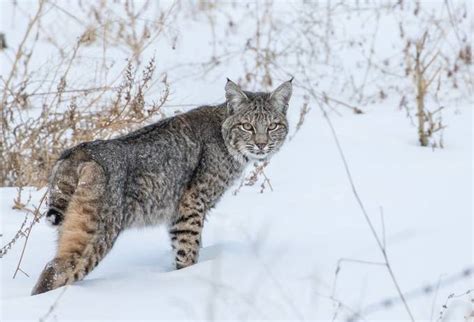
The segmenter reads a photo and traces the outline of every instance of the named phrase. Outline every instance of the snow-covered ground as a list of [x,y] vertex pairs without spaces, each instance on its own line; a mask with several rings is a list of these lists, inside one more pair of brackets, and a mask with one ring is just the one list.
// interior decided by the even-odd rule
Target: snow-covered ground
[[[337,310],[341,319],[349,314],[348,307],[356,311],[371,304],[397,296],[385,267],[345,262],[339,271],[334,298],[345,305],[341,308],[327,297],[332,295],[337,259],[344,258],[381,262],[381,255],[353,196],[328,127],[317,110],[313,110],[301,130],[272,161],[267,172],[274,190],[259,194],[257,188],[244,188],[236,196],[228,193],[209,218],[204,230],[203,245],[199,263],[189,268],[178,271],[173,269],[173,258],[165,231],[160,228],[130,231],[122,235],[110,254],[84,281],[68,287],[49,317],[60,320],[119,319],[291,319],[331,319]],[[438,150],[418,147],[404,116],[387,107],[379,107],[364,115],[347,116],[333,119],[360,194],[377,229],[381,233],[380,206],[384,211],[387,250],[400,286],[407,293],[442,281],[437,293],[415,294],[407,300],[417,320],[429,320],[433,311],[435,318],[450,293],[462,293],[473,287],[472,276],[442,284],[444,280],[472,265],[472,186],[471,133],[472,111],[467,108],[449,117],[450,130],[446,138],[446,149]],[[45,314],[63,291],[59,289],[33,298],[29,294],[43,266],[53,256],[55,231],[44,223],[34,226],[21,267],[30,277],[20,273],[12,279],[22,248],[21,241],[2,260],[2,307],[4,320],[37,319]],[[2,188],[1,193],[1,211],[3,240],[8,242],[24,219],[23,213],[11,209],[12,200],[16,195],[16,189]],[[376,321],[383,319],[400,320],[408,318],[400,302],[395,301],[392,307],[380,308],[365,318]],[[465,296],[450,302],[448,320],[460,320],[472,310],[471,297]],[[32,203],[38,202],[41,192],[32,192]]]
[[[42,222],[33,226],[20,268],[29,275],[20,272],[12,279],[23,249],[24,237],[0,260],[1,278],[1,321],[18,320],[207,320],[345,320],[351,317],[361,321],[408,320],[408,316],[386,267],[372,264],[383,262],[383,257],[355,199],[330,128],[315,104],[302,127],[273,159],[265,171],[271,182],[272,190],[267,187],[262,194],[259,186],[243,187],[235,196],[233,187],[212,212],[204,228],[203,243],[199,263],[178,271],[173,268],[173,257],[166,232],[161,227],[128,231],[121,236],[111,252],[99,266],[81,282],[34,297],[28,295],[46,262],[52,258],[55,247],[56,231]],[[474,287],[473,258],[472,182],[473,178],[472,147],[473,108],[467,104],[446,108],[442,118],[447,127],[444,137],[444,149],[421,148],[416,139],[416,129],[398,108],[398,100],[388,100],[384,103],[364,107],[364,115],[329,113],[343,149],[359,194],[379,236],[385,235],[386,247],[391,266],[416,320],[437,321],[442,309],[444,321],[464,321],[473,311],[473,293],[461,295]],[[198,77],[180,80],[182,75],[168,73],[172,88],[170,104],[196,104],[221,102],[224,98],[225,76],[237,79],[243,75],[239,61],[232,61],[202,79]],[[196,49],[209,34],[207,26],[200,29],[197,22],[183,32],[175,50],[165,41],[158,43],[148,54],[156,52],[159,70],[187,61],[204,59],[204,54]],[[12,239],[25,217],[25,213],[11,208],[17,193],[16,188],[0,188],[0,223],[3,245]],[[303,100],[301,88],[296,88],[289,112],[293,134]],[[7,35],[18,33],[10,41],[14,46],[26,26],[4,15]],[[45,190],[26,189],[23,193],[23,201],[31,194],[29,205],[37,205]],[[60,33],[74,33],[66,28]],[[372,262],[364,264],[353,260]]]

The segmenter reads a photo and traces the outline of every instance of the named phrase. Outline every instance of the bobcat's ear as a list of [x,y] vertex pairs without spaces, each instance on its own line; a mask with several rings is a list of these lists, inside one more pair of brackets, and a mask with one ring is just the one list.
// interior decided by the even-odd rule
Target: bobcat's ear
[[276,109],[285,114],[288,108],[289,101],[291,97],[292,93],[292,82],[293,78],[290,79],[290,80],[283,83],[279,86],[272,92],[270,96],[270,100],[272,104]]
[[244,92],[242,91],[240,87],[228,78],[227,77],[227,82],[225,88],[225,94],[227,102],[227,106],[230,114],[231,114],[235,113],[242,104],[246,102],[248,98]]

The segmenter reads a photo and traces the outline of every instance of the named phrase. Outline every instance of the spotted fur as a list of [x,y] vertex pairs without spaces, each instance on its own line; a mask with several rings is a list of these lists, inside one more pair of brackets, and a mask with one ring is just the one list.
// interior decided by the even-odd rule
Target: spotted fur
[[46,265],[31,294],[39,294],[82,279],[96,266],[112,247],[120,232],[128,228],[164,224],[168,227],[178,269],[194,264],[198,259],[202,231],[206,214],[216,203],[229,186],[238,178],[249,161],[267,159],[281,147],[288,132],[286,113],[291,95],[291,81],[286,82],[271,93],[249,92],[243,90],[229,79],[226,85],[226,103],[216,106],[203,106],[186,113],[166,119],[124,136],[109,140],[99,140],[83,143],[64,152],[56,163],[51,173],[49,187],[49,209],[46,214],[47,220],[58,228],[58,245],[55,258]]

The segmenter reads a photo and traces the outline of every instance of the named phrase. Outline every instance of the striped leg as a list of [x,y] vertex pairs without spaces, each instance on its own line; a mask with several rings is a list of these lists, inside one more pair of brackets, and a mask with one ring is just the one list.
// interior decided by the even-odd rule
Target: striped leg
[[176,260],[176,266],[178,269],[189,266],[197,262],[201,241],[202,229],[207,211],[213,207],[225,191],[230,181],[224,174],[229,172],[229,165],[226,158],[220,162],[216,161],[212,154],[208,155],[204,152],[202,158],[195,174],[181,198],[178,207],[178,217],[171,226],[169,231],[171,236],[172,246],[175,252]]
[[197,196],[190,191],[187,191],[179,208],[180,217],[174,222],[169,231],[171,238],[172,247],[175,253],[176,268],[179,269],[189,266],[197,262],[201,240],[201,236],[204,216],[203,209],[191,196]]

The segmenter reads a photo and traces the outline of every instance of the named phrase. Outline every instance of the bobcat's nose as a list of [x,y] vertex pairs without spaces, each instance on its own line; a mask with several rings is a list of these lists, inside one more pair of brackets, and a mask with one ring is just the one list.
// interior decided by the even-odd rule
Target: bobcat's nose
[[263,150],[266,146],[268,144],[264,143],[256,143],[256,146],[261,150]]

